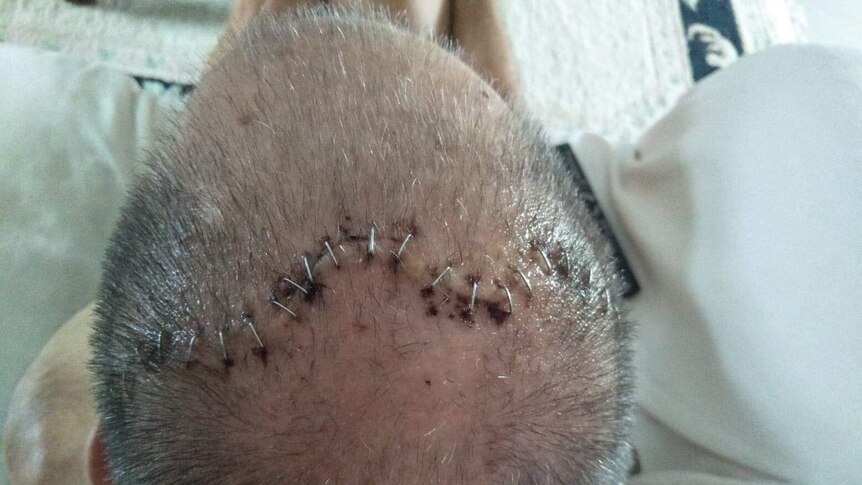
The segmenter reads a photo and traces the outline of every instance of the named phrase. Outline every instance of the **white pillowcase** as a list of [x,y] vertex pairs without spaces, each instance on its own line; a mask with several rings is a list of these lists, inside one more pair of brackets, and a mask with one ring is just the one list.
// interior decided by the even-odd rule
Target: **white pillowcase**
[[815,43],[844,45],[862,48],[862,1],[856,0],[799,0],[803,7],[808,21],[808,39]]
[[13,385],[55,329],[93,299],[100,274],[102,255],[130,181],[157,121],[169,111],[156,96],[142,91],[133,79],[118,72],[57,54],[0,43],[0,169],[0,335],[0,409],[4,418]]
[[862,472],[862,378],[862,320],[859,308],[862,291],[862,51],[799,45],[778,47],[744,58],[702,82],[642,138],[635,148],[613,147],[588,134],[573,140],[574,148],[642,288],[632,302],[632,317],[639,325],[636,344],[637,400],[645,414],[636,436],[644,472],[700,472],[742,479],[831,484],[859,483]]

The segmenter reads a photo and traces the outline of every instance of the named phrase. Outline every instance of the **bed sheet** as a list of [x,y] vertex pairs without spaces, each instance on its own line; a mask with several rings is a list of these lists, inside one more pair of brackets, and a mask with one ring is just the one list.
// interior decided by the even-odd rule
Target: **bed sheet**
[[132,78],[118,71],[93,65],[64,55],[0,43],[0,99],[3,103],[0,112],[0,333],[4,336],[0,341],[0,422],[5,417],[9,396],[18,378],[55,329],[93,299],[99,278],[101,259],[127,188],[156,129],[177,107],[175,98],[164,97],[142,90]]

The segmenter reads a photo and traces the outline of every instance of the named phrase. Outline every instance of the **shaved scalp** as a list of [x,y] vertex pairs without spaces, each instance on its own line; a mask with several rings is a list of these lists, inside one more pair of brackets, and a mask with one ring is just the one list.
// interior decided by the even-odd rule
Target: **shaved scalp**
[[393,25],[382,16],[344,11],[318,11],[278,17],[260,17],[203,78],[171,136],[166,136],[132,191],[109,249],[99,300],[92,365],[106,454],[117,483],[617,483],[624,480],[630,460],[628,433],[631,405],[629,327],[618,311],[619,278],[614,274],[611,248],[590,217],[564,167],[535,130],[449,49]]

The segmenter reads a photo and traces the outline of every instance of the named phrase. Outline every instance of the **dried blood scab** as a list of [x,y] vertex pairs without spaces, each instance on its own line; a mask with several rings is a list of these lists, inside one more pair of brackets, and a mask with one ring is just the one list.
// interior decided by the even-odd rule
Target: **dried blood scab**
[[560,246],[548,252],[548,257],[557,273],[564,278],[569,278],[571,274],[568,263],[568,257],[565,251]]
[[471,323],[474,321],[474,317],[473,312],[468,308],[470,307],[464,307],[459,313],[459,314],[461,318],[469,323]]
[[561,262],[555,266],[556,272],[562,277],[567,279],[571,277],[570,272],[568,266]]
[[278,278],[274,286],[273,291],[277,298],[285,298],[290,296],[294,294],[299,289],[291,282],[293,281],[287,274],[281,274]]
[[229,358],[225,359],[223,359],[222,362],[225,368],[225,369],[229,369],[229,368],[234,366],[235,363],[233,359]]
[[322,294],[321,290],[324,285],[317,283],[311,283],[310,287],[306,287],[305,300],[307,302],[313,302],[318,296]]
[[260,359],[264,365],[265,367],[267,363],[267,355],[268,353],[266,347],[255,347],[252,349],[252,353]]
[[490,317],[495,320],[498,325],[502,325],[509,317],[511,315],[509,312],[502,309],[499,303],[495,302],[487,304],[487,309]]
[[[379,253],[385,267],[391,268],[394,275],[402,269],[412,278],[429,277],[418,292],[424,300],[426,316],[447,316],[451,319],[459,317],[472,325],[482,310],[476,308],[484,305],[491,318],[500,326],[511,316],[513,306],[511,292],[525,290],[527,298],[523,305],[529,306],[533,291],[524,269],[510,265],[509,273],[487,274],[476,270],[463,273],[455,268],[463,268],[463,264],[446,261],[437,265],[427,265],[409,258],[410,250],[408,243],[420,233],[415,220],[401,220],[386,226],[391,229],[377,234],[375,223],[367,234],[354,225],[347,215],[338,227],[338,234],[333,238],[327,235],[319,239],[319,251],[302,253],[298,261],[278,277],[273,286],[269,302],[295,317],[302,307],[302,303],[314,301],[322,296],[326,272],[334,266],[338,268],[342,253],[348,254],[341,263],[347,264],[352,262],[367,267],[374,264],[374,254]],[[571,265],[568,253],[560,245],[547,245],[533,239],[520,254],[529,258],[544,271],[550,270],[566,277],[583,277],[580,267]],[[392,241],[393,245],[389,252],[376,245],[376,241]],[[496,302],[489,301],[490,292],[497,291],[506,298]],[[289,307],[279,302],[300,294],[305,298],[293,298]],[[349,259],[352,252],[360,259]],[[356,331],[364,331],[364,327],[356,326]],[[246,318],[251,318],[251,314],[242,314]],[[325,261],[326,266],[315,266]],[[403,259],[403,254],[408,254],[408,258]],[[320,274],[314,274],[315,267]],[[397,275],[392,281],[399,281]],[[354,251],[346,250],[346,245]],[[385,295],[389,299],[395,295]],[[485,277],[485,283],[479,283]]]
[[411,218],[411,219],[398,225],[406,229],[407,233],[411,234],[414,238],[421,235],[421,231],[419,228],[415,218]]
[[335,242],[340,242],[341,240],[342,235],[346,235],[350,232],[349,228],[342,224],[339,224],[337,230],[338,228],[338,236],[339,234],[338,241]]

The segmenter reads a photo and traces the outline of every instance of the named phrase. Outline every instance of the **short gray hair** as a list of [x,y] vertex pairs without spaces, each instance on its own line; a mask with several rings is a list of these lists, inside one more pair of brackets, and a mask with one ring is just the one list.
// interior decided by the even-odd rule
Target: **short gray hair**
[[[631,457],[628,439],[632,409],[630,326],[619,310],[619,276],[615,274],[611,247],[589,216],[564,167],[532,125],[498,99],[487,85],[465,73],[451,53],[374,15],[325,10],[257,20],[196,90],[174,136],[167,136],[132,189],[108,251],[92,341],[97,403],[106,451],[117,483],[310,483],[335,477],[357,482],[362,474],[398,482],[483,481],[522,483],[616,483],[624,481]],[[328,276],[334,288],[352,285],[358,308],[410,308],[427,305],[426,317],[471,337],[485,331],[475,353],[487,368],[527,369],[530,378],[489,381],[464,370],[470,379],[491,385],[470,387],[471,411],[447,401],[446,415],[466,426],[446,432],[452,443],[414,451],[412,437],[358,435],[363,453],[372,439],[385,445],[373,461],[358,461],[350,454],[356,417],[331,403],[349,400],[341,387],[314,388],[312,370],[344,358],[353,343],[332,330],[364,323],[303,321],[301,313],[326,314]],[[399,272],[400,256],[386,253],[367,279],[332,275],[307,280],[303,262],[324,260],[336,244],[370,243],[356,234],[372,229],[395,250],[408,233],[429,261],[415,271],[426,281],[454,266],[474,293],[445,299],[469,311],[459,314],[422,299],[436,287],[386,284],[385,271]],[[401,397],[416,394],[394,367],[409,347],[396,348],[394,338],[373,341],[382,358],[360,374],[404,390],[363,408],[375,416],[391,411],[407,421],[425,418],[408,412],[433,404],[435,393],[406,402]],[[397,316],[375,324],[375,333],[420,335],[416,318]],[[300,350],[291,339],[316,332],[313,344]],[[529,263],[548,283],[525,278]],[[517,319],[503,296],[513,294],[520,313]],[[500,305],[474,290],[498,293]],[[451,341],[429,343],[441,353]],[[314,393],[315,404],[293,404]],[[338,368],[358,373],[359,362]],[[299,314],[294,320],[273,302]],[[482,304],[489,315],[471,313]],[[493,257],[516,264],[487,263]]]

